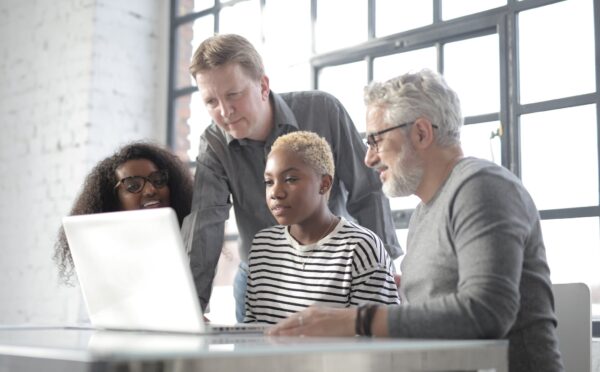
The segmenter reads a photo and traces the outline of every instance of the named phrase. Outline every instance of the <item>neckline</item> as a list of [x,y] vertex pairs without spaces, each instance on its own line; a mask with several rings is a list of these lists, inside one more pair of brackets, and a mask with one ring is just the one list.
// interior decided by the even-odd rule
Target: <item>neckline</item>
[[316,242],[308,244],[302,244],[298,241],[290,234],[289,230],[290,226],[286,226],[284,230],[285,231],[285,235],[292,247],[302,252],[305,252],[313,250],[321,244],[326,241],[337,231],[343,220],[343,217],[334,216],[332,221],[323,235]]
[[445,178],[429,201],[426,203],[421,203],[427,210],[437,200],[439,196],[443,191],[446,185],[452,177],[456,170],[462,162],[470,157],[463,156],[454,160],[452,165],[447,173]]

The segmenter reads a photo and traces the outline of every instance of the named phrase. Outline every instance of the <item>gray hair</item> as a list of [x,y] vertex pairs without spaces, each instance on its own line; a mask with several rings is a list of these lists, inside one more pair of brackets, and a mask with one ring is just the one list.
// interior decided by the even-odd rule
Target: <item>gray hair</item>
[[373,82],[364,89],[364,100],[367,107],[374,106],[383,109],[384,119],[390,126],[418,119],[420,117],[425,117],[433,124],[438,126],[436,140],[440,146],[448,146],[460,144],[460,130],[463,123],[459,99],[457,95],[447,84],[441,75],[428,69],[424,69],[415,73],[409,73],[396,77],[384,82]]

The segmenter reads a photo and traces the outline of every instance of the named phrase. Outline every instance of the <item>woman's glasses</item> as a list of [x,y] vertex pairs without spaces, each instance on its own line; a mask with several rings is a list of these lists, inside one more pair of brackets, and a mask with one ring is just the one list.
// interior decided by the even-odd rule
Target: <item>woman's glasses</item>
[[126,191],[133,193],[138,193],[142,191],[146,183],[146,182],[150,182],[157,190],[167,185],[168,181],[168,174],[167,170],[161,170],[152,173],[146,177],[142,176],[132,176],[124,178],[118,181],[114,188],[118,188],[122,183],[124,186]]

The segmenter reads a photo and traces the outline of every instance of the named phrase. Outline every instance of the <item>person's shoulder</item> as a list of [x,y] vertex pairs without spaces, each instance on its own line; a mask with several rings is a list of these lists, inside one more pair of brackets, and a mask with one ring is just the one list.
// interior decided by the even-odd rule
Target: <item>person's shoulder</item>
[[482,171],[492,168],[497,167],[498,165],[488,160],[472,157],[466,157],[457,162],[456,169],[460,170],[461,173],[468,174],[476,173]]
[[201,157],[215,153],[219,156],[227,152],[229,148],[228,145],[228,140],[224,132],[216,124],[212,123],[203,131],[200,137],[199,145],[198,149],[199,157]]
[[324,91],[316,90],[310,90],[306,91],[298,91],[283,93],[280,94],[281,98],[289,105],[301,103],[308,104],[308,103],[315,104],[319,104],[325,106],[341,106],[340,101],[336,97],[329,93]]
[[202,142],[203,141],[210,143],[227,143],[227,138],[223,130],[220,128],[213,122],[204,130],[200,137]]
[[518,181],[517,177],[507,169],[495,163],[488,160],[472,157],[466,157],[459,162],[456,166],[457,175],[464,180],[475,178],[482,176],[489,176],[492,178],[497,178],[495,177],[503,178],[514,183]]
[[367,228],[354,222],[343,219],[341,228],[339,231],[340,235],[344,235],[356,241],[363,241],[369,243],[369,245],[375,245],[382,242],[381,240],[374,232]]
[[506,201],[508,197],[517,200],[527,200],[527,205],[532,200],[527,191],[519,178],[507,169],[493,162],[481,159],[473,158],[464,158],[457,166],[458,168],[456,174],[453,174],[447,185],[449,193],[454,194],[457,199],[470,203],[476,199],[488,200],[493,197],[496,200],[501,200],[504,205],[508,205]]
[[353,249],[359,257],[370,257],[380,264],[386,261],[389,257],[381,239],[373,232],[369,229],[354,222],[348,221],[344,221],[344,225],[339,234],[347,237],[347,243],[353,247]]
[[256,233],[254,239],[259,239],[263,238],[272,239],[280,239],[284,236],[285,226],[281,225],[276,225],[265,228],[262,229]]

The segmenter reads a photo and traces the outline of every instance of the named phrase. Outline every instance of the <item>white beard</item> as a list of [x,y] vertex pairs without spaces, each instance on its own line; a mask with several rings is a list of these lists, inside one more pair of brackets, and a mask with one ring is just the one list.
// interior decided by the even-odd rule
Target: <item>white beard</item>
[[414,150],[411,144],[407,144],[409,145],[401,152],[396,160],[389,168],[388,172],[390,176],[383,184],[382,190],[386,195],[388,197],[401,197],[413,195],[416,191],[421,182],[423,175],[423,168],[419,163]]

